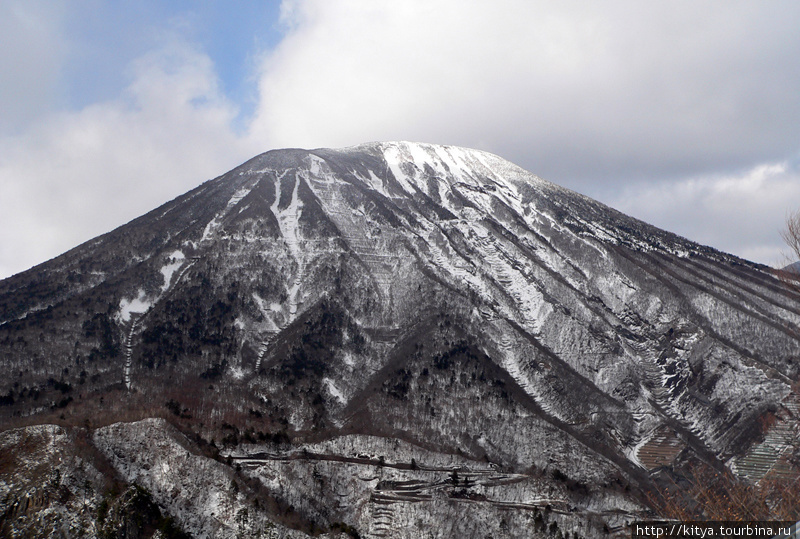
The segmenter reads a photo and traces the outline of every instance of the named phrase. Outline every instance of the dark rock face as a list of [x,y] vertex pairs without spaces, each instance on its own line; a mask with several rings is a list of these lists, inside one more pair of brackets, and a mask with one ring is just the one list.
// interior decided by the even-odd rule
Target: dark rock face
[[[446,536],[464,537],[463,507],[473,507],[474,537],[509,536],[555,523],[577,533],[580,521],[614,526],[647,508],[640,493],[654,468],[699,458],[715,466],[747,467],[748,450],[764,440],[766,416],[777,417],[780,429],[796,422],[792,383],[798,380],[800,300],[764,268],[662,231],[537,177],[491,154],[459,148],[408,143],[380,143],[339,150],[282,150],[265,153],[128,224],[33,269],[0,282],[0,410],[8,426],[59,416],[78,425],[165,415],[202,439],[227,441],[227,452],[249,464],[241,470],[275,501],[295,507],[287,525],[303,532],[310,521],[333,531],[404,537],[435,526]],[[335,500],[361,466],[400,476],[354,487],[346,505]],[[397,443],[383,461],[342,462],[373,450],[384,439]],[[303,475],[313,468],[312,487],[278,488],[275,477]],[[446,482],[448,466],[472,471],[472,483]],[[168,513],[169,501],[152,497]]]

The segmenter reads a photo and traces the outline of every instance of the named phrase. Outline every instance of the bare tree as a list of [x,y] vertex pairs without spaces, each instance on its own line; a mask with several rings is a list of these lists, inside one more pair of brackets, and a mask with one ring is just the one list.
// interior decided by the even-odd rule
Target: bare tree
[[787,219],[786,228],[781,233],[781,235],[784,240],[791,249],[796,259],[800,259],[800,209],[790,214]]
[[705,464],[695,464],[684,471],[679,483],[667,479],[664,486],[655,488],[647,493],[649,501],[660,516],[685,521],[717,520],[728,521],[779,520],[795,520],[800,518],[800,476],[797,472],[780,474],[772,472],[758,482],[752,483],[738,478],[728,471],[720,472]]
[[778,277],[787,285],[796,291],[800,291],[800,267],[794,264],[799,264],[800,258],[800,210],[790,213],[787,218],[785,227],[781,232],[781,236],[791,251],[786,269],[778,270]]

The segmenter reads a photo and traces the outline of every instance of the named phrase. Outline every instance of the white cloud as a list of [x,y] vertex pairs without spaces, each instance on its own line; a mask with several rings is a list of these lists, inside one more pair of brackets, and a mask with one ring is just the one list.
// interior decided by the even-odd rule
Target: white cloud
[[623,212],[694,240],[740,256],[744,258],[769,265],[780,266],[786,263],[784,254],[786,249],[780,237],[788,213],[800,209],[800,169],[783,162],[763,164],[737,174],[694,177],[671,183],[664,182],[656,184],[641,183],[627,187],[618,195],[608,197],[606,202]]
[[120,98],[90,106],[76,112],[63,112],[34,125],[22,135],[0,139],[0,183],[5,187],[0,206],[4,225],[0,232],[0,275],[6,276],[25,269],[140,215],[210,178],[226,171],[257,152],[233,132],[231,126],[237,110],[220,94],[210,59],[184,43],[174,42],[164,48],[142,57],[131,66],[132,82]]
[[747,166],[753,162],[780,159],[797,150],[800,133],[800,106],[795,93],[800,81],[800,36],[794,23],[800,15],[800,4],[789,2],[597,2],[412,0],[379,3],[372,0],[295,0],[282,4],[288,36],[262,63],[260,101],[252,132],[267,146],[339,146],[380,139],[409,139],[481,147],[500,154],[545,177],[580,188],[599,178],[608,183],[642,175],[666,177]]

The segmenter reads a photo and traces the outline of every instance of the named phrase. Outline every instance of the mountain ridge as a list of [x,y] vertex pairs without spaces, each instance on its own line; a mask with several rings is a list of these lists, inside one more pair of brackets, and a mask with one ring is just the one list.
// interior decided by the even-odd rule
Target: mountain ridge
[[[516,473],[514,488],[488,481],[462,494],[492,501],[477,512],[485,520],[519,497],[518,518],[543,509],[539,487],[556,491],[562,504],[587,518],[594,506],[613,527],[648,510],[646,490],[659,481],[658,473],[702,461],[717,469],[750,469],[751,451],[767,433],[796,423],[793,401],[798,377],[800,301],[764,267],[671,234],[538,177],[490,153],[449,146],[390,141],[334,150],[274,150],[260,155],[119,228],[0,283],[0,395],[4,395],[4,425],[54,416],[72,425],[163,416],[204,441],[225,439],[225,451],[253,464],[242,473],[279,500],[296,500],[304,519],[330,526],[338,520],[363,530],[377,527],[376,500],[386,500],[403,519],[398,536],[415,537],[414,521],[435,522],[442,483],[411,468],[412,450],[403,444],[393,481],[432,481],[417,495],[415,509],[373,484],[341,508],[324,488],[287,490],[273,481],[287,473],[305,474],[319,462],[290,452],[281,444],[373,444],[372,436]],[[347,480],[345,457],[336,453],[317,484]],[[107,433],[120,431],[119,437],[143,436],[145,427],[135,424],[102,431],[102,447],[120,447]],[[128,473],[140,458],[108,457]],[[576,526],[581,517],[561,516],[558,524]],[[769,469],[783,466],[786,451],[774,456]],[[167,497],[156,499],[165,512],[172,507]],[[476,530],[494,530],[484,521]]]

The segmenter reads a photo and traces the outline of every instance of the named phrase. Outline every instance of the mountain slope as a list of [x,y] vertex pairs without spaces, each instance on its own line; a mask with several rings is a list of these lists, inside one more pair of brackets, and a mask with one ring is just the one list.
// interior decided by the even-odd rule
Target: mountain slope
[[[276,150],[261,155],[120,228],[33,269],[0,282],[0,387],[8,426],[58,416],[79,426],[88,417],[95,424],[165,414],[202,438],[226,442],[244,459],[242,442],[310,444],[339,439],[389,438],[438,455],[453,455],[547,484],[554,496],[506,490],[533,519],[533,507],[577,508],[600,521],[620,512],[633,515],[647,506],[641,492],[652,480],[649,470],[698,458],[720,469],[744,459],[772,422],[795,425],[792,385],[798,378],[800,303],[767,269],[699,245],[626,216],[595,201],[545,181],[496,156],[475,150],[413,143],[377,143],[339,150]],[[328,526],[338,520],[373,530],[373,494],[340,511],[322,488],[302,517]],[[436,519],[435,495],[394,526],[413,536],[411,521]],[[253,463],[252,477],[283,474],[270,459]],[[509,504],[511,500],[464,488],[465,495]],[[269,492],[277,499],[304,497],[305,490]]]

